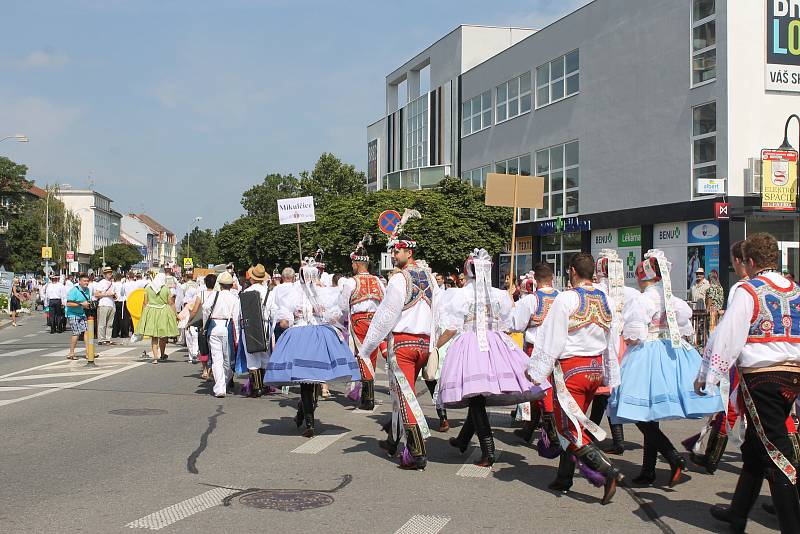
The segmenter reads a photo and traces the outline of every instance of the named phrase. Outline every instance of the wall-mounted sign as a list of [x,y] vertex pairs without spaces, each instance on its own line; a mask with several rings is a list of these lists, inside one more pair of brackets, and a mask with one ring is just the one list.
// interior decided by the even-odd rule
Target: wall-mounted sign
[[730,220],[730,215],[731,207],[730,203],[720,202],[715,202],[715,219],[720,220]]
[[571,233],[582,232],[591,230],[591,220],[578,217],[567,217],[565,218],[559,217],[553,220],[542,222],[537,224],[534,231],[536,235],[549,235],[563,233]]
[[766,53],[765,90],[774,90],[800,92],[800,8],[795,0],[767,0],[766,31]]
[[697,188],[697,194],[725,194],[725,179],[698,179]]
[[631,227],[627,228],[618,229],[618,245],[620,248],[627,247],[641,247],[641,227]]
[[715,221],[701,221],[697,222],[692,222],[688,223],[688,244],[696,244],[715,243],[719,242],[719,224]]
[[797,164],[798,152],[793,150],[775,150],[765,149],[761,151],[762,167],[762,210],[768,211],[795,211],[797,206]]

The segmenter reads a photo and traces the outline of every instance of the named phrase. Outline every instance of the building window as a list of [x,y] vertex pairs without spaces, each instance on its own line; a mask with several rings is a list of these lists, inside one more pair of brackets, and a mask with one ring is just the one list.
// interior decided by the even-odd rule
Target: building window
[[462,137],[466,136],[479,131],[492,125],[492,116],[491,91],[486,92],[462,103]]
[[536,70],[536,104],[537,108],[556,102],[579,92],[579,51],[575,50],[540,66]]
[[579,213],[579,141],[575,141],[537,151],[536,156],[536,175],[544,177],[544,195],[543,208],[536,210],[536,219],[544,219],[566,215],[574,215]]
[[712,102],[695,107],[692,111],[692,165],[693,187],[693,196],[697,196],[698,184],[698,179],[716,179],[716,103]]
[[716,78],[716,53],[715,20],[716,16],[715,7],[715,0],[692,0],[692,26],[691,30],[692,48],[691,64],[692,68],[692,86],[712,81]]
[[496,88],[496,119],[498,123],[515,117],[519,115],[530,111],[531,107],[531,73],[527,72],[519,76],[500,85]]
[[406,108],[406,151],[405,168],[413,168],[426,166],[427,158],[427,139],[428,127],[427,123],[428,115],[428,95],[426,94],[410,103]]
[[[526,154],[506,160],[495,163],[495,172],[503,174],[517,174],[527,176],[531,176],[531,154]],[[531,220],[531,210],[528,208],[520,208],[518,214],[518,222],[528,221]]]
[[482,167],[466,171],[462,175],[462,179],[467,182],[476,187],[485,187],[486,181],[486,177],[491,171],[491,165],[487,165]]

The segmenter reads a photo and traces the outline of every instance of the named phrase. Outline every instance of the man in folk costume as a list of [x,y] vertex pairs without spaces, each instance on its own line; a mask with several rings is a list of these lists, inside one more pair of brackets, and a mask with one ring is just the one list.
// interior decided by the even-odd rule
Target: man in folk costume
[[548,314],[536,335],[533,352],[528,364],[528,377],[536,384],[544,384],[552,373],[552,382],[556,390],[554,406],[558,433],[563,450],[561,454],[556,480],[549,485],[550,489],[566,493],[572,486],[576,461],[580,463],[581,470],[593,484],[605,486],[602,504],[607,504],[614,495],[617,483],[622,481],[624,477],[592,439],[605,439],[605,432],[584,414],[594,398],[596,390],[603,384],[613,387],[619,384],[619,368],[617,359],[618,333],[613,329],[615,310],[612,300],[592,284],[595,264],[591,254],[578,253],[571,258],[569,271],[572,289],[562,292],[556,297]]
[[[623,329],[623,310],[626,304],[633,302],[640,294],[638,290],[625,286],[623,261],[619,257],[617,251],[613,249],[602,249],[597,260],[595,269],[596,287],[611,297],[616,307],[617,332],[621,333]],[[610,388],[604,387],[599,389],[592,404],[590,418],[595,424],[599,424],[606,411],[610,393]],[[609,418],[612,442],[603,448],[605,453],[622,455],[624,451],[624,434],[623,425],[618,423],[611,423]],[[619,340],[619,359],[623,357],[626,346],[622,336]]]
[[241,316],[239,296],[233,291],[234,277],[228,272],[224,272],[216,278],[220,288],[213,298],[209,297],[203,302],[203,319],[206,326],[214,379],[213,393],[218,398],[226,397],[228,385],[232,383],[233,378],[232,361],[236,353],[238,328],[237,324]]
[[[741,449],[743,465],[730,507],[715,505],[711,510],[713,517],[730,524],[731,532],[744,532],[749,512],[758,496],[764,479],[768,481],[781,532],[800,533],[800,503],[797,490],[797,465],[792,442],[787,431],[786,420],[800,391],[800,288],[777,271],[780,253],[775,237],[761,232],[746,238],[742,248],[744,262],[749,279],[735,290],[729,306],[704,352],[703,363],[694,384],[696,394],[706,394],[706,387],[720,383],[724,386],[731,366],[736,364],[740,373],[739,394],[744,404],[747,429]],[[723,397],[727,396],[726,388],[722,387]]]
[[[242,346],[245,353],[250,383],[250,397],[260,397],[264,392],[264,376],[269,360],[269,350],[252,352],[248,349],[246,336],[242,336],[243,340]],[[249,271],[252,284],[241,293],[258,293],[261,305],[261,318],[263,325],[263,332],[269,333],[269,323],[270,319],[269,308],[267,303],[270,292],[268,286],[265,282],[267,278],[267,273],[264,266],[259,263]],[[242,326],[246,333],[248,329],[247,322],[242,316]],[[257,331],[262,331],[260,326]]]
[[[514,304],[513,326],[514,331],[524,331],[524,351],[530,357],[532,353],[537,330],[541,326],[550,310],[555,299],[559,293],[553,286],[554,273],[552,268],[547,262],[541,262],[534,265],[533,278],[527,277],[523,282],[522,291],[528,293]],[[553,409],[553,389],[548,389],[541,400],[530,403],[530,420],[521,429],[515,430],[515,434],[521,437],[528,443],[532,440],[539,419],[551,445],[558,445],[558,440],[555,431],[555,417]]]
[[[370,236],[366,234],[350,255],[354,275],[341,291],[339,305],[349,319],[350,336],[357,355],[360,349],[375,313],[384,297],[385,287],[378,277],[369,273],[369,254],[365,247],[370,241]],[[379,351],[386,357],[386,344],[384,340],[366,359],[357,358],[361,372],[360,409],[370,411],[374,410],[374,386],[376,365]]]
[[406,445],[401,461],[400,468],[423,470],[427,464],[425,440],[430,434],[425,418],[415,393],[416,378],[427,361],[430,353],[432,328],[435,320],[434,313],[438,291],[429,269],[421,267],[415,260],[416,241],[403,233],[406,222],[412,217],[420,218],[420,214],[414,210],[406,209],[389,242],[394,262],[399,271],[389,279],[384,297],[375,314],[359,351],[359,357],[363,360],[368,359],[374,350],[389,336],[388,358],[391,385],[394,397],[393,415],[389,439],[380,444],[392,457],[396,454],[400,436],[400,426],[401,421]]

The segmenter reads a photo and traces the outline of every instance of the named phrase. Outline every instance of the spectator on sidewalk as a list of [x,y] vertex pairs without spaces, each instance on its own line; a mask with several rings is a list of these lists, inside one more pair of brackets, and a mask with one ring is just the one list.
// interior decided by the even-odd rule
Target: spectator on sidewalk
[[95,283],[94,287],[93,296],[97,299],[98,345],[109,345],[114,344],[111,340],[113,321],[116,309],[115,302],[115,294],[113,284],[113,270],[110,266],[103,267],[103,278]]
[[[66,315],[71,334],[69,354],[67,356],[68,360],[76,360],[75,351],[79,338],[87,331],[87,317],[86,310],[91,307],[91,296],[88,289],[89,279],[87,275],[83,274],[79,277],[79,283],[71,288],[66,300]],[[90,366],[94,366],[94,362],[90,362]]]

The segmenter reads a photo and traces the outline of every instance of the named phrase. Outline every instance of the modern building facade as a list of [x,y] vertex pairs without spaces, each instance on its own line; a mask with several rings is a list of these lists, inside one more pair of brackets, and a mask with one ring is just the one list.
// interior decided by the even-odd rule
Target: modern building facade
[[[800,228],[796,208],[785,211],[762,210],[761,150],[781,145],[784,123],[800,97],[790,85],[775,90],[766,65],[767,49],[785,50],[786,33],[771,36],[775,14],[773,0],[745,2],[705,0],[596,0],[539,30],[491,29],[499,34],[508,32],[507,46],[485,45],[462,26],[387,77],[387,115],[367,128],[369,189],[432,187],[434,167],[483,187],[488,172],[543,176],[545,181],[544,207],[518,210],[517,273],[526,272],[536,260],[551,261],[564,283],[565,265],[573,252],[615,248],[626,261],[626,279],[633,284],[633,266],[650,247],[663,248],[673,263],[673,284],[677,295],[685,296],[696,266],[719,270],[724,285],[732,280],[727,251],[732,242],[756,231],[768,231],[779,239],[784,267],[798,275]],[[430,91],[417,98],[414,90],[408,92],[408,103],[393,111],[397,80],[416,64],[430,68]],[[716,202],[728,202],[728,219],[716,219]],[[472,62],[464,62],[452,40],[471,51]],[[781,22],[783,29],[794,14],[789,12]],[[500,261],[502,271],[510,259],[506,254]]]
[[68,185],[62,185],[55,191],[55,196],[62,201],[66,209],[71,210],[81,220],[81,232],[76,251],[76,260],[81,271],[88,270],[91,256],[98,250],[120,241],[120,234],[121,214],[111,208],[112,199],[93,190],[83,190],[73,189]]

